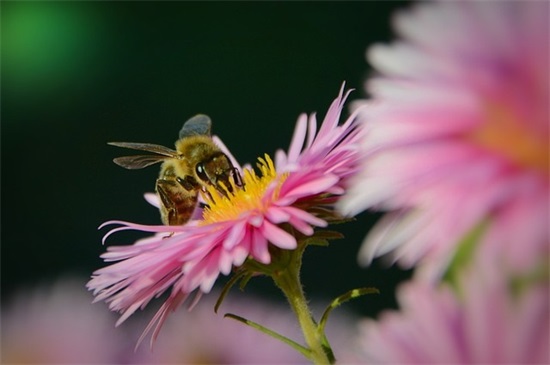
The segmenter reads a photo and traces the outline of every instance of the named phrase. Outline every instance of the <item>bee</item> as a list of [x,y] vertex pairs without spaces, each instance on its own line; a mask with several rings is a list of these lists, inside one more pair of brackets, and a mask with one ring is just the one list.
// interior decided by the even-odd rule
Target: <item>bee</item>
[[116,142],[110,142],[109,145],[154,153],[153,155],[139,155],[118,157],[113,160],[116,164],[127,169],[141,169],[157,163],[162,162],[159,176],[156,181],[155,189],[160,201],[160,209],[162,222],[166,225],[183,225],[190,219],[198,203],[198,196],[201,191],[208,195],[206,187],[211,185],[221,194],[225,196],[233,191],[230,179],[232,178],[235,186],[242,186],[242,182],[239,172],[232,164],[230,160],[211,139],[211,119],[206,115],[198,114],[185,122],[179,133],[179,138],[175,143],[176,150],[159,145],[146,143]]

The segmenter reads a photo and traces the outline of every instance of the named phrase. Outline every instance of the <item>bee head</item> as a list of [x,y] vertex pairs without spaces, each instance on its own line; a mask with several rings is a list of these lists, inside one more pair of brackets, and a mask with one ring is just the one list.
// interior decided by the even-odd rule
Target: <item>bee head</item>
[[[226,193],[221,184],[231,193],[233,189],[229,179],[235,175],[236,171],[229,159],[224,153],[220,152],[213,155],[208,159],[197,163],[195,167],[195,172],[197,176],[203,184],[208,184],[214,186],[218,191],[224,195],[226,195]],[[234,177],[236,185],[239,185],[240,177],[238,179]]]

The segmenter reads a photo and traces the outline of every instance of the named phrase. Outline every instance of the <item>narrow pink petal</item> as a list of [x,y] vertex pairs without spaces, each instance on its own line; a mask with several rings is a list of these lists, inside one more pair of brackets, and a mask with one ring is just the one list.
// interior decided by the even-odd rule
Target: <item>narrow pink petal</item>
[[246,221],[237,221],[234,226],[230,227],[229,234],[224,238],[223,245],[224,249],[229,250],[231,249],[240,243],[245,235],[246,231]]
[[317,137],[318,139],[322,139],[331,134],[330,133],[338,123],[342,107],[342,104],[349,94],[350,90],[343,97],[343,93],[345,86],[345,81],[341,87],[338,97],[331,104],[323,121]]
[[127,320],[141,305],[141,301],[136,301],[126,309],[124,311],[121,317],[116,321],[115,326],[116,327],[120,326],[123,322]]
[[312,226],[311,226],[307,223],[295,217],[292,217],[289,221],[290,224],[297,230],[301,233],[307,236],[311,236],[314,232],[314,230]]
[[[292,188],[290,190],[284,191],[284,196],[282,192],[282,194],[285,198],[300,197],[315,195],[325,191],[330,187],[337,183],[339,179],[336,175],[325,175],[324,176],[320,176],[315,179],[310,181],[306,181],[301,184],[297,184]],[[282,185],[281,192],[283,189],[288,180]]]
[[173,293],[161,307],[149,323],[138,340],[136,345],[136,349],[141,343],[152,328],[155,327],[151,338],[150,345],[151,350],[154,344],[163,325],[169,313],[172,312],[180,306],[187,298],[189,294],[185,293],[179,292],[175,294]]
[[274,159],[275,166],[277,171],[280,171],[284,169],[284,168],[288,163],[287,155],[286,154],[283,150],[280,149],[275,152],[275,161]]
[[241,266],[247,258],[249,254],[250,250],[250,244],[248,243],[243,244],[238,246],[234,248],[232,254],[233,260],[233,264],[236,268],[237,267]]
[[257,229],[252,228],[251,233],[251,254],[253,258],[261,263],[266,264],[270,264],[270,255],[268,249],[268,243],[266,237]]
[[251,225],[257,228],[261,226],[264,220],[264,216],[260,215],[257,214],[250,217],[249,216],[248,223]]
[[297,243],[295,237],[273,224],[266,220],[261,227],[261,231],[268,241],[277,246],[284,249],[296,249]]
[[219,270],[222,274],[227,275],[231,272],[233,262],[233,258],[232,253],[229,252],[224,249],[220,249],[220,256],[218,266],[219,266]]
[[288,222],[290,216],[286,209],[283,209],[276,206],[271,206],[265,214],[266,218],[273,223],[278,224],[285,222]]
[[309,126],[308,131],[308,138],[306,144],[306,149],[310,147],[313,143],[316,136],[317,128],[317,123],[316,114],[312,113],[309,118],[308,122]]
[[328,225],[327,222],[303,210],[297,208],[295,207],[289,206],[285,208],[286,213],[287,212],[294,217],[298,219],[314,225],[318,227],[325,227]]
[[219,271],[218,264],[216,261],[212,261],[208,267],[200,283],[200,290],[204,292],[205,293],[209,293],[212,289],[219,275]]
[[304,140],[306,135],[307,125],[307,114],[301,114],[298,119],[289,149],[288,156],[288,161],[295,161],[299,155],[302,148],[304,144]]
[[107,238],[114,233],[121,231],[128,230],[137,230],[147,232],[153,232],[160,233],[164,232],[168,234],[172,232],[181,231],[186,230],[181,228],[184,226],[177,226],[155,225],[142,225],[124,221],[112,220],[113,221],[108,221],[99,226],[99,230],[100,229],[108,225],[117,224],[123,225],[120,227],[112,229],[103,237],[102,242],[104,244]]

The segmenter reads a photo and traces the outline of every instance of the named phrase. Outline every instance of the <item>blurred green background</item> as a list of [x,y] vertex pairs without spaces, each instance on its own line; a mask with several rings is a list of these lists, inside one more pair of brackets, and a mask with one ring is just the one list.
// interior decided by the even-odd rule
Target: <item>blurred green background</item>
[[[7,300],[19,288],[33,285],[70,273],[88,277],[95,269],[104,266],[99,256],[106,249],[100,245],[103,233],[96,228],[107,219],[119,219],[148,224],[160,224],[158,212],[143,200],[142,193],[153,190],[158,167],[129,172],[113,164],[112,159],[128,152],[106,145],[108,141],[151,142],[171,147],[183,122],[196,113],[207,113],[214,121],[214,133],[221,137],[240,162],[254,162],[257,156],[288,147],[297,116],[303,112],[318,112],[320,121],[344,81],[355,90],[350,100],[366,97],[362,84],[370,72],[364,56],[366,48],[375,42],[386,42],[391,39],[390,14],[406,2],[11,2],[1,4],[1,98],[1,183],[2,187],[1,238],[1,278],[2,300]],[[409,274],[377,263],[367,269],[358,267],[356,257],[361,241],[377,216],[364,213],[356,221],[340,227],[346,235],[346,240],[333,242],[329,248],[311,248],[306,252],[303,279],[308,297],[331,298],[355,287],[376,286],[382,290],[381,295],[356,301],[349,306],[369,316],[393,305],[393,287]],[[268,280],[252,280],[247,291],[258,292],[282,300]],[[132,241],[131,235],[120,235],[109,242]]]

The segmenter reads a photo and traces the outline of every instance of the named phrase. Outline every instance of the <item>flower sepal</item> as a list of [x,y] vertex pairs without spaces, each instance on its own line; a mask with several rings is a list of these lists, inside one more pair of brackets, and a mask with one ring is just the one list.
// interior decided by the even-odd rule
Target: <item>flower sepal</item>
[[[272,277],[283,271],[288,269],[291,264],[294,251],[304,251],[299,248],[306,246],[299,241],[297,250],[284,250],[270,244],[269,250],[271,261],[267,264],[259,262],[251,257],[247,258],[245,262],[239,267],[233,268],[233,275],[221,290],[220,295],[215,305],[214,311],[217,312],[223,301],[231,289],[235,284],[239,283],[239,289],[243,291],[251,278],[253,277],[262,275]],[[321,244],[319,240],[317,244]]]

